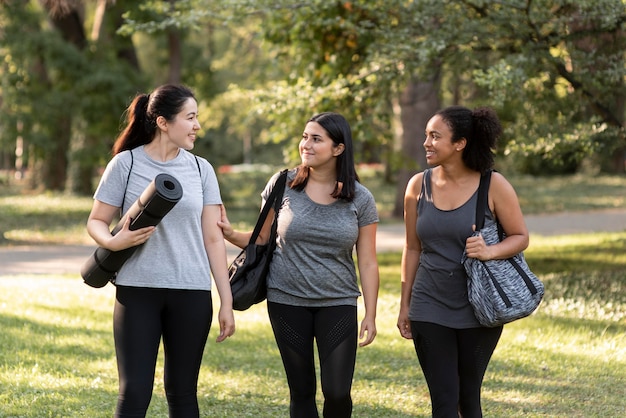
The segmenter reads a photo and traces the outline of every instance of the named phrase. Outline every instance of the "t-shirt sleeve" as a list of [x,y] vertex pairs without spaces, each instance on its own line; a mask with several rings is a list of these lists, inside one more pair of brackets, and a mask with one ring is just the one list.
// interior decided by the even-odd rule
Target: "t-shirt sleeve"
[[222,203],[221,195],[218,181],[213,167],[205,158],[198,158],[200,165],[203,193],[203,205],[217,205]]
[[113,206],[118,207],[122,206],[128,173],[130,169],[130,155],[127,150],[114,156],[107,165],[100,180],[99,184],[94,194],[94,199]]
[[[262,201],[261,203],[261,207],[264,205],[267,199],[271,193],[273,186],[276,182],[277,181],[279,176],[280,176],[280,172],[276,172],[278,173],[273,174],[271,178],[270,178],[265,186],[265,187],[261,194]],[[288,174],[288,181],[290,176]]]
[[359,227],[363,227],[375,223],[379,222],[379,219],[375,200],[371,192],[364,186],[357,182],[357,195],[355,199],[355,204],[357,208],[357,218]]

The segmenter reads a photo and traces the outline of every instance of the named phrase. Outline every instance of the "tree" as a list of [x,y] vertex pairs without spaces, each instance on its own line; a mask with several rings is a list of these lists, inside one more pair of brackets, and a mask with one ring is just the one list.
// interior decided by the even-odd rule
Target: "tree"
[[[510,122],[508,130],[509,136],[519,138],[507,144],[510,151],[539,156],[545,173],[546,164],[564,165],[563,157],[571,154],[574,170],[584,155],[612,152],[618,140],[624,146],[624,112],[623,101],[625,96],[624,77],[626,75],[624,25],[626,17],[623,0],[575,1],[560,1],[524,0],[492,3],[466,0],[459,2],[448,2],[438,18],[446,28],[433,34],[432,42],[446,42],[453,27],[462,27],[463,22],[452,11],[458,10],[475,24],[465,25],[464,30],[458,32],[457,46],[448,43],[453,51],[481,54],[488,52],[488,65],[470,67],[474,83],[490,92],[489,99]],[[595,40],[596,49],[589,48],[591,40]],[[602,39],[613,42],[597,42]]]
[[[53,190],[64,190],[68,172],[73,172],[78,180],[70,183],[77,192],[92,193],[91,179],[94,167],[106,154],[105,144],[110,142],[119,124],[120,109],[124,108],[129,95],[137,90],[137,75],[119,62],[115,52],[128,51],[127,45],[119,48],[92,48],[86,36],[83,3],[78,1],[49,1],[40,3],[36,1],[6,1],[1,11],[4,26],[0,42],[5,58],[2,63],[2,115],[0,123],[7,130],[2,131],[3,142],[10,142],[21,136],[25,143],[32,187]],[[74,162],[79,168],[68,168]],[[108,39],[104,35],[100,41]],[[117,3],[129,3],[121,0]]]
[[[388,168],[388,180],[397,182],[399,203],[407,177],[424,166],[421,133],[427,120],[439,107],[455,103],[469,106],[492,105],[506,124],[504,150],[523,170],[576,170],[583,156],[604,156],[605,168],[623,166],[624,140],[625,14],[623,0],[492,0],[345,0],[300,2],[295,0],[127,0],[87,2],[65,0],[44,2],[7,0],[0,12],[0,47],[5,58],[1,64],[0,120],[2,144],[23,137],[30,162],[49,159],[60,166],[69,145],[71,189],[86,190],[89,169],[102,162],[119,125],[119,115],[134,93],[169,80],[179,80],[197,90],[210,154],[229,161],[267,158],[260,153],[277,145],[294,151],[285,158],[295,160],[295,145],[303,121],[314,112],[333,109],[347,115],[356,134],[358,161],[382,161]],[[66,17],[49,17],[52,5],[62,6]],[[247,148],[231,146],[234,140],[247,144]],[[47,157],[56,148],[56,158]],[[398,202],[395,214],[402,213]]]

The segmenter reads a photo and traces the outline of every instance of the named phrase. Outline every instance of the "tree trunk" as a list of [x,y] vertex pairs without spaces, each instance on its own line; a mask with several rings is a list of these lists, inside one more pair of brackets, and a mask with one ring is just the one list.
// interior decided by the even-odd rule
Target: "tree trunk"
[[180,84],[182,77],[182,72],[181,68],[182,64],[182,51],[180,33],[174,30],[170,30],[167,32],[169,52],[169,69],[168,82],[174,84]]
[[[42,161],[38,165],[40,170],[38,178],[46,189],[53,190],[64,190],[67,178],[72,120],[72,116],[68,114],[60,117],[56,124],[51,131],[51,141],[54,145],[47,152]],[[87,43],[85,31],[83,26],[84,12],[81,2],[62,2],[42,1],[52,24],[61,34],[64,40],[72,44],[79,50],[83,50]]]
[[429,118],[440,108],[439,92],[440,80],[440,73],[437,69],[429,79],[425,80],[411,79],[402,93],[400,99],[400,118],[402,127],[401,142],[401,165],[398,174],[395,206],[392,215],[397,218],[402,218],[404,211],[404,195],[409,179],[418,172],[426,168],[425,151],[423,147],[424,131]]
[[[94,13],[94,28],[92,32],[93,40],[97,48],[114,48],[120,61],[127,62],[138,74],[140,71],[139,62],[133,42],[131,37],[119,36],[115,33],[124,22],[123,14],[129,9],[129,4],[135,0],[118,0],[113,3],[109,3],[105,0],[98,0],[98,6]],[[93,193],[93,179],[95,172],[94,162],[98,160],[89,153],[100,148],[101,138],[83,133],[87,131],[84,120],[74,122],[71,149],[71,158],[69,163],[68,176],[66,184],[66,190],[78,195],[89,195]],[[137,90],[141,90],[141,86],[137,86]]]
[[[175,84],[180,84],[182,77],[182,45],[180,32],[174,28],[170,28],[167,32],[167,37],[169,53],[169,66],[168,83]],[[175,10],[175,3],[179,0],[169,0],[171,10]]]
[[43,176],[43,184],[47,190],[53,190],[60,191],[64,190],[68,171],[68,159],[70,144],[72,118],[69,116],[60,118],[52,131],[51,135],[56,138],[55,144],[54,148],[47,153],[42,161],[42,165],[41,172]]

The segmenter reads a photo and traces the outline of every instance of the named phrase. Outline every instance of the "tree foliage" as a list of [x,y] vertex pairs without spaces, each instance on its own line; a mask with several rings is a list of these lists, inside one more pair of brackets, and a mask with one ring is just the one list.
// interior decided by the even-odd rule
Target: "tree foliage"
[[[77,0],[5,0],[0,11],[0,49],[4,58],[0,65],[0,147],[10,153],[17,137],[25,138],[30,166],[75,166],[65,171],[80,181],[67,183],[74,189],[86,191],[91,172],[108,158],[108,149],[119,127],[121,113],[135,93],[168,81],[180,81],[193,87],[199,98],[204,137],[196,150],[216,163],[296,161],[296,143],[303,125],[311,114],[326,110],[343,112],[351,122],[357,144],[357,161],[386,163],[390,174],[402,167],[412,171],[420,168],[421,131],[434,106],[454,104],[494,106],[505,123],[506,132],[501,152],[526,172],[571,171],[579,169],[583,158],[596,157],[594,164],[606,169],[623,171],[626,146],[624,130],[626,64],[625,0],[274,0],[100,0],[92,2]],[[63,172],[41,170],[44,187],[61,188],[66,183]],[[105,10],[101,26],[97,31],[98,11]]]

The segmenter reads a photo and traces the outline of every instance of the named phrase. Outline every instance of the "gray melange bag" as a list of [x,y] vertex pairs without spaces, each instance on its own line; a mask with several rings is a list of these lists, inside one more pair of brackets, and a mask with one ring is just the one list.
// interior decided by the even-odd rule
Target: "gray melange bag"
[[[476,317],[483,326],[494,327],[528,316],[539,306],[544,294],[544,285],[531,271],[525,260],[523,252],[508,259],[483,261],[473,258],[468,258],[464,253],[461,261],[468,276],[468,296]],[[484,216],[488,203],[487,198],[491,175],[491,170],[481,176],[478,197],[476,215],[476,228],[483,237],[487,245],[493,245],[503,240],[505,236],[500,224],[496,222],[485,228],[484,223]]]

